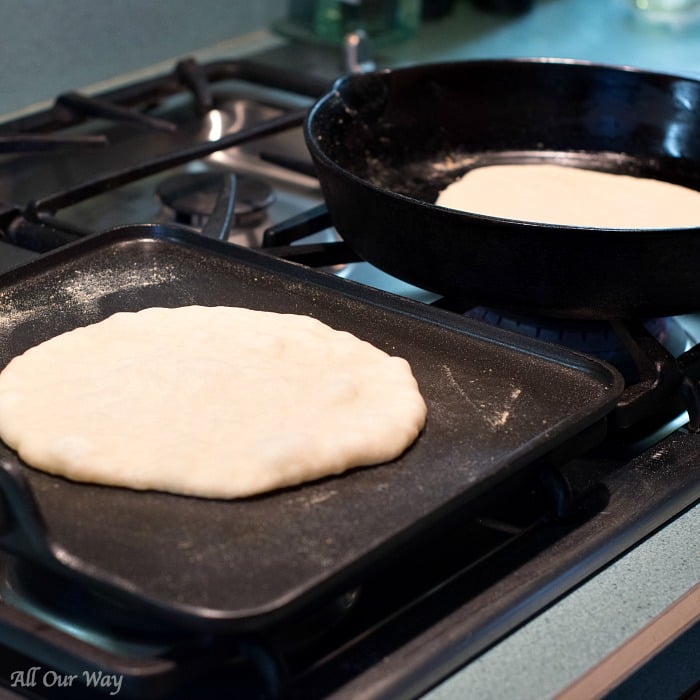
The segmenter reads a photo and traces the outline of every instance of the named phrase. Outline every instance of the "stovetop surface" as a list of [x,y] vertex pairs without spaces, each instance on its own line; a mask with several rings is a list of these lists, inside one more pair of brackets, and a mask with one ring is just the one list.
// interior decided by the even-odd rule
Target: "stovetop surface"
[[[517,697],[538,697],[549,688],[555,690],[563,685],[562,678],[568,678],[590,665],[591,661],[603,654],[700,578],[696,559],[688,558],[688,551],[694,551],[699,514],[696,507],[638,546],[629,554],[597,576],[468,667],[451,682],[434,691],[434,698],[459,697],[466,687],[473,697],[493,697],[494,689],[514,690]],[[512,50],[528,44],[518,32],[531,33],[531,19],[514,23],[508,31],[519,37],[519,43],[511,43]],[[502,663],[512,670],[516,663],[525,678],[537,677],[539,682],[520,682],[516,689],[510,684],[515,672],[502,673]],[[317,201],[317,193],[307,181],[293,187],[311,202]],[[545,669],[535,658],[532,650],[538,646],[550,649]],[[553,5],[542,10],[551,17],[564,10]],[[101,221],[98,215],[94,223],[99,227],[120,223],[112,219]],[[583,49],[572,49],[569,55],[583,52],[582,58],[599,58]],[[159,205],[149,202],[152,214],[159,215]],[[603,61],[615,53],[610,43],[608,53],[601,54]],[[574,635],[560,633],[573,627],[579,631]],[[141,211],[128,214],[139,221]],[[17,201],[21,201],[25,193],[17,190]],[[589,641],[582,647],[579,640],[584,636]],[[53,191],[53,183],[47,183],[46,192]],[[296,203],[291,203],[288,212],[296,208]],[[530,55],[539,51],[519,51]],[[495,50],[485,45],[482,51]],[[558,662],[550,662],[556,655]],[[588,615],[591,609],[597,614]]]

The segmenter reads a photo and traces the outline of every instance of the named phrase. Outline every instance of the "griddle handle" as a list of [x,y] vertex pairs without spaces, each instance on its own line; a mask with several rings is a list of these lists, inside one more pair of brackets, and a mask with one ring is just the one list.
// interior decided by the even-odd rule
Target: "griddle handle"
[[44,561],[54,556],[48,537],[47,529],[28,483],[17,464],[4,457],[0,457],[0,548],[24,556],[29,555]]

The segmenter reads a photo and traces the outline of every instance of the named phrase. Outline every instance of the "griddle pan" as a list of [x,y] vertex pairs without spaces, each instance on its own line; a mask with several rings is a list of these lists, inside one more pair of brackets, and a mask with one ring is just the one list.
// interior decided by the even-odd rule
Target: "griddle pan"
[[[170,622],[200,629],[248,630],[280,619],[314,597],[355,579],[363,569],[470,500],[601,419],[612,409],[623,387],[616,370],[582,355],[486,327],[476,322],[265,255],[176,228],[146,225],[121,228],[71,244],[0,278],[0,366],[37,343],[78,326],[98,321],[118,311],[135,311],[149,306],[228,305],[311,315],[336,328],[347,330],[410,362],[429,407],[428,423],[418,440],[399,460],[257,497],[230,501],[201,499],[71,482],[27,467],[7,447],[2,449],[0,480],[10,512],[0,538],[1,546],[68,576],[102,586],[107,592]],[[230,418],[234,423],[239,407],[231,405]]]
[[439,192],[470,169],[488,164],[545,162],[652,178],[700,189],[700,81],[625,68],[549,59],[471,61],[427,65],[342,77],[311,110],[304,129],[331,217],[340,235],[363,258],[395,276],[426,289],[470,303],[553,316],[600,319],[659,317],[694,311],[700,306],[700,227],[658,230],[617,230],[520,222],[452,210],[434,205]]

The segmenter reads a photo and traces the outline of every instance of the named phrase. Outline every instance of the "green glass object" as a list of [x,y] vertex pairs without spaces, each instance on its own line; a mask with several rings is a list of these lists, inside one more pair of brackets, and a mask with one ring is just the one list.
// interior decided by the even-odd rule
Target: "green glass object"
[[406,39],[415,35],[419,28],[422,14],[422,0],[291,0],[287,21],[280,24],[278,28],[282,33],[295,35],[299,38],[306,37],[323,43],[340,44],[348,33],[361,29],[365,31],[373,45],[382,45]]

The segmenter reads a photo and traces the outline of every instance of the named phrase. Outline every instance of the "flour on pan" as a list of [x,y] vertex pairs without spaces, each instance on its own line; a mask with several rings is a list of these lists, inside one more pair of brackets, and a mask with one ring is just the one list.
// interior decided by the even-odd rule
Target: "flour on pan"
[[[55,313],[58,308],[65,313],[65,309],[76,310],[87,316],[98,307],[99,301],[109,294],[117,292],[127,294],[131,291],[151,287],[177,280],[177,271],[172,266],[152,266],[148,269],[136,268],[132,270],[116,269],[75,271],[58,285],[52,288],[41,288],[41,293],[33,293],[26,285],[42,285],[41,278],[27,281],[19,291],[13,288],[0,291],[0,331],[9,331],[19,324],[44,317],[46,313]],[[36,303],[36,299],[41,299],[43,303]]]
[[229,307],[188,306],[174,309],[152,308],[134,313],[118,313],[101,322],[59,335],[13,359],[0,375],[0,437],[30,465],[74,480],[214,498],[246,496],[394,459],[410,446],[424,426],[427,409],[407,360],[390,355],[347,332],[337,331],[310,317]]
[[[476,401],[471,397],[469,392],[464,389],[459,383],[448,365],[441,365],[448,381],[461,397],[490,428],[494,430],[505,427],[511,417],[511,413],[515,403],[522,394],[522,389],[515,387],[511,390],[508,397],[502,400]],[[477,380],[471,380],[471,384]]]
[[122,291],[127,292],[134,289],[157,285],[171,281],[175,278],[175,270],[170,267],[154,267],[145,270],[141,267],[136,267],[132,270],[104,270],[83,272],[77,271],[61,286],[60,291],[65,294],[76,304],[89,304],[115,291]]

